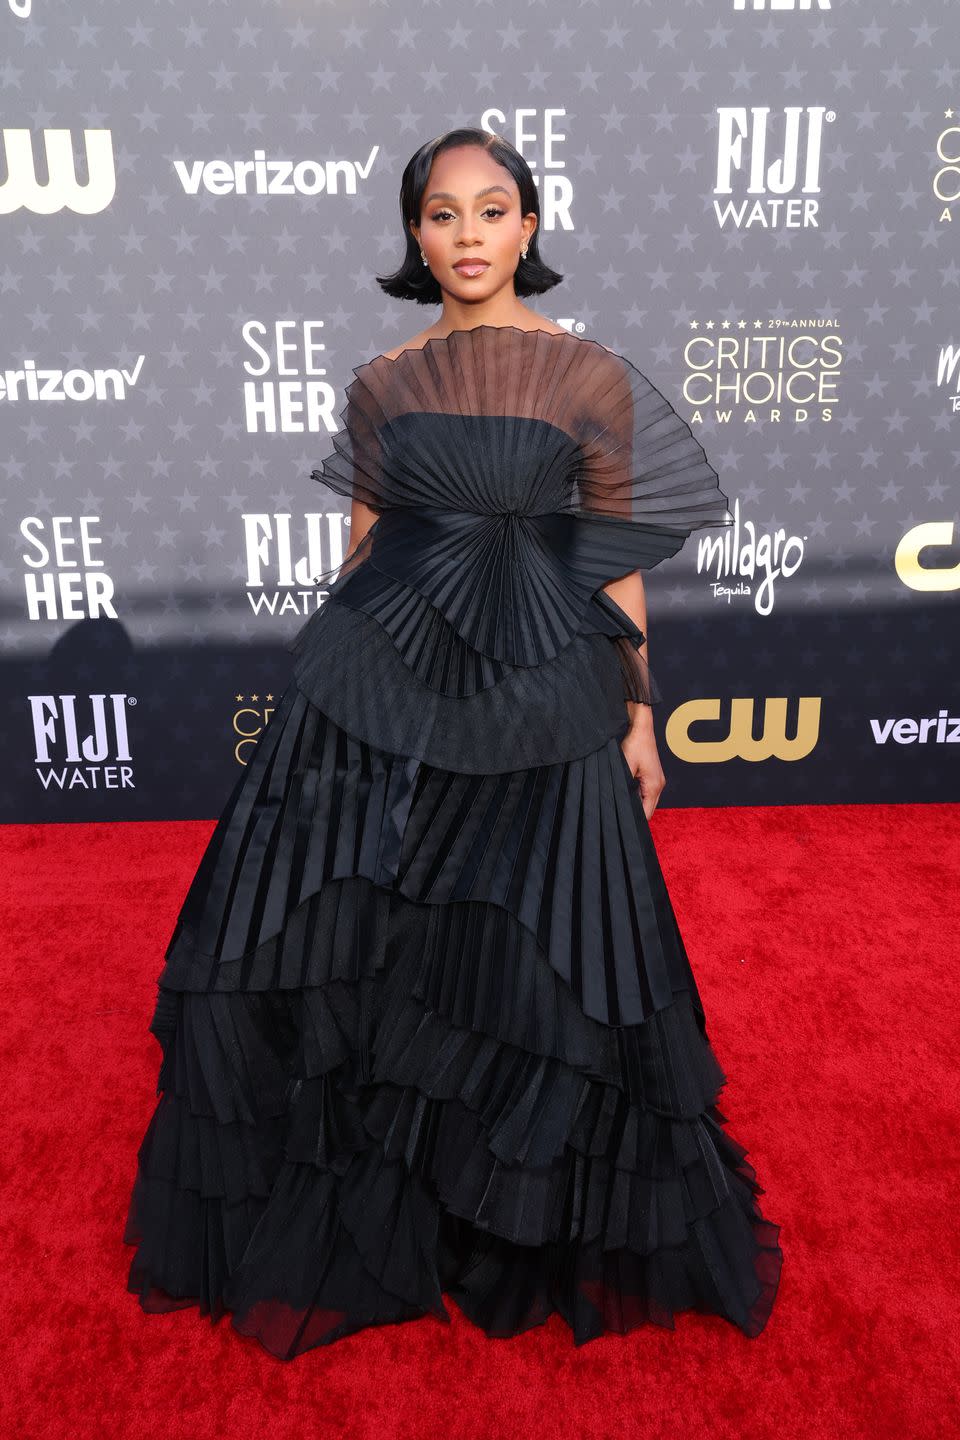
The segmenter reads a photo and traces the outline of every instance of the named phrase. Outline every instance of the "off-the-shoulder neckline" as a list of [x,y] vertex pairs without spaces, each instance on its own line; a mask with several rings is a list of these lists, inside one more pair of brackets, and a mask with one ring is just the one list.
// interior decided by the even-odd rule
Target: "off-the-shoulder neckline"
[[577,336],[566,330],[553,332],[541,327],[536,327],[529,329],[512,325],[497,325],[485,323],[476,326],[455,328],[444,336],[432,337],[421,346],[406,347],[393,357],[383,354],[377,356],[358,367],[352,367],[356,375],[361,370],[381,362],[391,365],[399,363],[405,356],[422,353],[430,346],[444,344],[455,336],[470,335],[480,331],[512,331],[520,335],[537,335],[559,340],[564,338],[573,340],[578,344],[587,344],[596,346],[613,355],[617,353],[593,338],[585,336]]

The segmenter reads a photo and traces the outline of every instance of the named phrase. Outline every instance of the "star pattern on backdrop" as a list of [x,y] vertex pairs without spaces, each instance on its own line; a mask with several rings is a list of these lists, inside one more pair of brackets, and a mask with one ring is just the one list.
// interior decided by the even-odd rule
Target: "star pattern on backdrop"
[[[114,25],[96,2],[61,28],[42,2],[27,22],[5,15],[0,87],[5,125],[32,130],[69,129],[78,175],[85,175],[84,128],[111,131],[117,194],[103,214],[7,214],[0,276],[7,369],[35,364],[90,374],[143,367],[121,400],[1,403],[0,507],[7,536],[0,573],[7,598],[0,633],[18,687],[99,685],[107,655],[144,691],[135,725],[150,715],[164,740],[145,769],[158,780],[118,799],[126,814],[149,813],[160,792],[185,813],[209,813],[196,785],[230,751],[230,697],[279,690],[289,641],[308,611],[252,608],[243,516],[289,514],[300,545],[307,515],[342,510],[308,478],[333,443],[329,432],[249,432],[244,411],[245,322],[323,320],[325,377],[341,400],[354,368],[423,327],[434,313],[387,298],[376,283],[403,255],[396,196],[403,164],[424,138],[504,107],[503,133],[515,140],[512,106],[529,106],[527,159],[544,179],[543,110],[559,106],[553,155],[572,191],[571,226],[543,224],[543,258],[564,274],[564,285],[527,304],[626,355],[686,416],[684,347],[692,334],[744,338],[759,326],[835,318],[843,355],[832,419],[744,418],[745,405],[704,407],[695,433],[756,534],[802,536],[805,557],[794,575],[777,579],[773,613],[759,616],[750,597],[715,598],[696,566],[697,538],[647,577],[651,660],[666,696],[662,717],[689,696],[747,694],[831,697],[814,758],[804,764],[672,766],[672,803],[897,795],[907,747],[879,749],[869,740],[864,696],[946,706],[956,662],[950,594],[918,595],[899,579],[894,556],[905,531],[932,519],[960,525],[950,397],[936,379],[940,346],[954,343],[959,264],[930,185],[936,143],[960,76],[943,49],[955,19],[945,0],[877,15],[849,0],[844,15],[763,11],[718,16],[712,5],[690,5],[691,25],[661,5],[484,4],[458,16],[431,2],[405,11],[361,0],[344,13],[319,3],[291,15],[246,4],[130,14]],[[719,106],[830,104],[838,118],[824,127],[817,228],[720,229],[713,208]],[[96,623],[26,618],[24,519],[96,515],[100,559],[118,612],[95,643]],[[271,160],[374,162],[353,193],[268,195],[185,191],[174,164],[250,160],[259,149]],[[909,787],[935,797],[943,784],[931,747],[909,771]],[[27,762],[5,786],[11,806],[36,793]],[[7,754],[24,755],[24,726],[7,706]]]

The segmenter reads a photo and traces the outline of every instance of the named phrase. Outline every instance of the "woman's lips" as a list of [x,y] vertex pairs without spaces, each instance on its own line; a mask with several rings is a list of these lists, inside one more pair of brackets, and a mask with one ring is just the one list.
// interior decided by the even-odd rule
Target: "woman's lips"
[[477,261],[475,262],[459,262],[455,264],[453,268],[457,269],[458,273],[468,277],[478,275],[484,272],[489,266],[488,262]]

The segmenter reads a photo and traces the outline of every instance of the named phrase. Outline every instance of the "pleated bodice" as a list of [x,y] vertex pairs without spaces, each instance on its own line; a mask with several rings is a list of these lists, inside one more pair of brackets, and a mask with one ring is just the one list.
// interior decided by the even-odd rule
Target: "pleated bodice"
[[482,325],[355,368],[333,449],[311,478],[375,510],[377,519],[330,588],[326,599],[290,644],[299,688],[347,731],[383,749],[468,773],[493,773],[587,755],[627,724],[626,699],[653,701],[660,697],[639,650],[645,637],[635,622],[601,587],[675,554],[693,527],[729,521],[726,498],[691,428],[634,365],[596,342],[539,330]]

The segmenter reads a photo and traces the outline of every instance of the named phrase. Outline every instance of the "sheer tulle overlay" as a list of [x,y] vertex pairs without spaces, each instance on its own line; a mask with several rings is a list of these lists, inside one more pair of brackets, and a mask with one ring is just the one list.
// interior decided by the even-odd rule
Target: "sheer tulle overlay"
[[355,369],[332,452],[313,478],[377,511],[377,520],[292,643],[294,674],[226,804],[188,891],[165,957],[151,1028],[162,1048],[157,1104],[141,1145],[124,1238],[134,1248],[127,1286],[148,1312],[195,1305],[286,1359],[366,1327],[432,1315],[449,1320],[445,1295],[491,1337],[513,1336],[559,1312],[577,1344],[691,1310],[722,1316],[753,1337],[767,1324],[780,1277],[779,1227],[760,1215],[760,1184],[716,1105],[724,1080],[622,741],[628,700],[658,700],[639,628],[601,587],[674,554],[694,527],[729,523],[725,496],[688,426],[632,364],[592,340],[483,325]]

